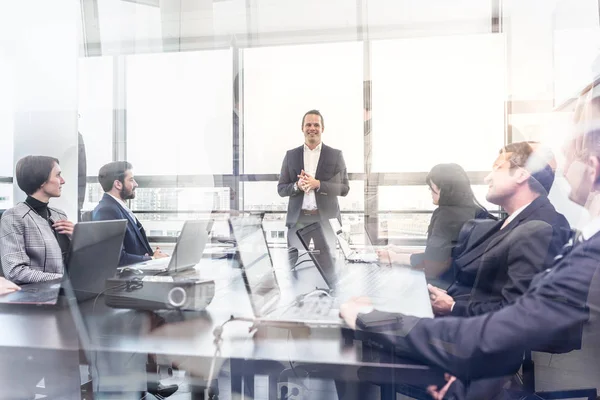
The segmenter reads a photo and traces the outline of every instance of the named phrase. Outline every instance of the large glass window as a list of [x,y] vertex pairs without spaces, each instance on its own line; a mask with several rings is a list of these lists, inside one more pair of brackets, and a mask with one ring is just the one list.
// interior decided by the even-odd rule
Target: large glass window
[[400,30],[405,34],[412,31],[422,35],[424,31],[430,35],[434,32],[449,34],[464,32],[489,32],[491,27],[492,2],[476,0],[455,0],[451,1],[441,0],[427,0],[423,1],[405,0],[367,0],[368,20],[371,35],[379,36],[387,33],[396,34]]
[[208,51],[127,56],[127,159],[133,163],[136,175],[231,174],[232,169],[232,55],[230,50]]
[[101,166],[112,161],[113,143],[113,57],[91,57],[79,59],[78,82],[78,110],[79,116],[78,129],[83,138],[86,148],[87,175],[96,176]]
[[343,150],[348,172],[363,172],[363,67],[362,44],[357,42],[316,45],[286,46],[249,49],[244,51],[244,173],[279,173],[285,152],[304,143],[304,137],[301,128],[304,112],[317,108],[323,114],[325,129],[321,138],[324,144]]
[[[13,111],[13,88],[14,76],[10,64],[6,62],[0,62],[0,87],[3,87],[0,91],[0,130],[1,134],[0,155],[0,176],[7,176],[9,177],[13,175],[14,142]],[[5,48],[0,45],[0,59],[8,60],[8,57],[4,57]]]
[[162,51],[161,11],[157,1],[155,6],[135,1],[111,0],[97,1],[98,7],[98,16],[103,54],[116,54],[129,53],[137,51]]
[[373,172],[427,172],[436,164],[446,162],[457,162],[466,170],[487,170],[503,143],[504,135],[504,103],[505,97],[503,36],[498,34],[375,41],[372,45],[372,60]]

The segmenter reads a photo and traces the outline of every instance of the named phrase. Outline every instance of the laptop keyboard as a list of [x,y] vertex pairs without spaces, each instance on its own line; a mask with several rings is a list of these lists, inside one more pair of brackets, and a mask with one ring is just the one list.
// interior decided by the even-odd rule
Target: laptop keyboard
[[301,319],[313,319],[317,320],[322,319],[330,319],[330,312],[334,304],[334,300],[332,297],[325,295],[316,295],[312,296],[306,296],[294,306],[287,310],[284,314],[286,318]]
[[344,277],[344,281],[348,282],[350,286],[359,286],[363,290],[365,295],[372,295],[380,293],[385,288],[389,286],[389,282],[388,279],[393,272],[392,268],[377,265],[379,264],[366,264],[356,268],[353,265],[348,267],[349,271],[348,275]]

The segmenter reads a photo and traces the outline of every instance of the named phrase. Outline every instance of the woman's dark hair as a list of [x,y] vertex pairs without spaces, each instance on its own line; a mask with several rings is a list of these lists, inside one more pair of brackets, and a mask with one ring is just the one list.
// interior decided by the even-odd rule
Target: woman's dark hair
[[20,159],[16,165],[16,171],[15,175],[19,188],[28,195],[32,195],[34,193],[48,180],[54,166],[59,163],[57,158],[46,156],[38,156],[30,155]]
[[439,164],[433,167],[425,179],[427,185],[431,188],[433,182],[440,190],[439,206],[476,206],[483,208],[475,198],[472,190],[470,181],[465,171],[460,165],[453,163]]

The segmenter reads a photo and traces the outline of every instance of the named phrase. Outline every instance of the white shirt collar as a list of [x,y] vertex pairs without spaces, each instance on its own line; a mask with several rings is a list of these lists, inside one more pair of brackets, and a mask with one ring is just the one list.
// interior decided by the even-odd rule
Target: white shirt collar
[[110,193],[105,193],[107,194],[117,201],[120,205],[124,207],[127,211],[130,211],[125,202]]
[[600,232],[600,217],[596,217],[593,219],[583,227],[581,231],[583,239],[587,240],[593,236],[597,233]]
[[513,212],[510,216],[509,215],[502,226],[502,228],[506,227],[509,224],[526,208],[533,202],[529,202]]
[[321,142],[314,148],[316,149],[311,150],[306,144],[305,142],[304,146],[304,151],[307,152],[320,152],[322,147],[322,142]]

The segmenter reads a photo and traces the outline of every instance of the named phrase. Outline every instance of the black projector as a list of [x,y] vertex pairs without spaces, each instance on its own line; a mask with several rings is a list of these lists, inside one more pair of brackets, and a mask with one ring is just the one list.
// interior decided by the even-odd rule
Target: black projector
[[139,276],[141,277],[111,278],[106,280],[105,299],[106,305],[115,308],[123,308],[141,310],[187,310],[200,311],[205,309],[213,299],[215,291],[215,284],[213,280],[184,279],[176,280],[168,276]]

